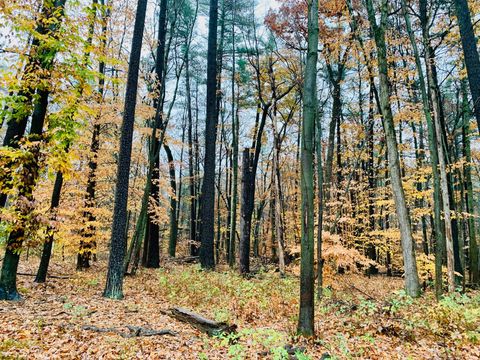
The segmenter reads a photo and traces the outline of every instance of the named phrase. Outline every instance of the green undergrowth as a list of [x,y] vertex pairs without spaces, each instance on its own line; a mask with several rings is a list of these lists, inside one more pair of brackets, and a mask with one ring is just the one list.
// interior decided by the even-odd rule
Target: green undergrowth
[[167,298],[170,303],[191,308],[191,309],[205,312],[211,316],[217,321],[234,322],[239,319],[248,322],[261,317],[274,318],[280,316],[298,302],[297,296],[299,287],[298,281],[292,277],[280,278],[277,273],[261,272],[252,278],[247,279],[231,271],[220,272],[216,271],[202,271],[198,266],[176,267],[166,270],[159,270],[160,293]]
[[[185,307],[216,320],[238,325],[238,334],[221,336],[213,340],[207,340],[209,348],[223,349],[229,359],[244,359],[254,353],[269,359],[308,359],[312,354],[327,353],[334,359],[364,358],[384,347],[400,346],[408,357],[417,358],[430,349],[435,349],[437,356],[463,356],[465,352],[480,346],[480,292],[447,295],[438,303],[430,290],[417,299],[411,299],[403,290],[379,292],[372,297],[366,296],[368,290],[338,290],[340,282],[352,280],[339,277],[336,286],[325,288],[323,300],[316,303],[316,318],[317,338],[307,348],[305,354],[301,351],[293,358],[284,347],[289,344],[294,347],[304,342],[294,335],[297,319],[299,282],[294,275],[284,278],[273,272],[262,272],[247,280],[233,271],[203,271],[197,266],[176,266],[158,271],[159,291],[171,305]],[[364,281],[383,281],[381,277],[374,279],[359,278],[356,285],[359,289]]]

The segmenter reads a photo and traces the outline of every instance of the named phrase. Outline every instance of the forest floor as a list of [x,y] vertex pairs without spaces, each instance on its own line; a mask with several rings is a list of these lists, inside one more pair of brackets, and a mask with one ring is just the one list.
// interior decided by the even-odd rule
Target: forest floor
[[[51,266],[50,274],[68,276],[69,278],[49,278],[46,284],[33,284],[33,277],[19,275],[18,286],[25,300],[15,303],[0,301],[0,358],[55,359],[269,359],[326,359],[329,355],[335,359],[480,359],[480,292],[451,296],[437,303],[430,289],[419,299],[413,300],[402,294],[402,278],[388,278],[381,275],[369,278],[358,274],[336,275],[326,279],[327,287],[323,300],[316,307],[316,339],[303,339],[295,336],[298,307],[298,277],[292,274],[282,279],[273,271],[261,271],[251,279],[245,279],[225,268],[220,268],[214,272],[202,272],[197,265],[177,265],[169,262],[161,270],[142,270],[134,277],[127,277],[124,288],[125,300],[117,301],[101,298],[106,271],[104,263],[98,262],[87,272],[76,272],[71,262],[57,262]],[[164,310],[178,306],[185,307],[211,319],[237,324],[238,334],[221,337],[208,337],[187,324],[180,322],[165,314]],[[125,338],[114,332],[96,332],[83,327],[114,328],[126,333],[128,325],[158,330],[167,328],[178,334],[170,335]],[[37,264],[22,262],[19,273],[34,273]],[[297,355],[288,355],[286,348]]]

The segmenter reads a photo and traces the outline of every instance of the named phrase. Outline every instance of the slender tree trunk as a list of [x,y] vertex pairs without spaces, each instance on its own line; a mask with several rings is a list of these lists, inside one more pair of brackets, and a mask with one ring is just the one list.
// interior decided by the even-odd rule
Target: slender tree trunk
[[[407,4],[403,3],[404,11],[411,43],[414,50],[414,54],[419,78],[424,112],[427,123],[429,145],[433,178],[434,202],[434,217],[433,217],[435,236],[435,290],[437,299],[439,299],[443,291],[442,285],[443,281],[442,266],[445,243],[445,236],[443,228],[443,223],[441,219],[442,204],[440,184],[440,177],[438,167],[439,156],[437,147],[436,126],[430,110],[431,106],[428,95],[427,86],[421,65],[419,53],[410,23],[409,16],[405,9]],[[422,29],[422,36],[424,45],[428,50],[427,7],[427,0],[420,0],[420,17]],[[426,63],[428,63],[429,56],[426,53],[425,58]],[[430,70],[427,66],[427,77]]]
[[[159,168],[160,164],[159,155],[161,145],[156,133],[164,130],[163,117],[163,103],[165,61],[167,45],[166,37],[167,29],[167,0],[162,0],[160,4],[159,20],[157,38],[158,43],[156,51],[156,60],[155,67],[156,81],[154,91],[154,106],[156,109],[156,113],[153,126],[155,135],[151,137],[151,143],[152,150],[149,155],[154,159],[152,164],[149,169],[151,173],[149,187],[150,191],[149,196],[156,202],[160,195],[160,191],[158,182],[159,176]],[[144,245],[144,255],[142,261],[144,266],[148,268],[157,268],[160,266],[159,261],[160,255],[159,234],[160,230],[153,211],[148,211],[148,220],[146,226],[146,233]]]
[[[95,216],[91,210],[94,206],[96,187],[96,173],[97,169],[98,153],[100,146],[99,138],[101,129],[98,123],[100,114],[98,114],[93,127],[92,137],[90,147],[90,155],[88,163],[88,172],[85,205],[87,209],[82,215],[87,223],[82,234],[83,238],[80,242],[79,250],[77,256],[77,270],[88,268],[90,266],[89,262],[92,254],[96,247],[95,234],[96,230],[93,224],[96,220]],[[107,44],[107,28],[109,15],[109,10],[105,9],[105,4],[104,0],[100,0],[102,7],[102,13],[101,54],[105,55]],[[98,95],[98,103],[103,101],[105,77],[105,61],[102,59],[99,64]],[[89,43],[86,52],[91,44],[94,32],[94,23],[93,21],[89,31]],[[94,6],[93,11],[97,12]]]
[[188,51],[185,58],[186,74],[185,82],[186,84],[187,110],[188,124],[188,150],[189,180],[190,209],[189,230],[189,237],[191,242],[190,249],[190,255],[195,256],[197,255],[197,247],[195,243],[197,240],[197,233],[196,224],[197,220],[196,201],[197,196],[196,187],[195,157],[193,137],[193,123],[192,106],[191,93],[189,59],[190,57]]
[[245,148],[243,152],[242,171],[241,208],[241,221],[240,226],[241,230],[239,246],[239,270],[241,274],[248,274],[250,271],[250,240],[253,205],[254,198],[250,196],[251,192],[255,190],[252,187],[252,183],[254,184],[255,178],[254,180],[255,175],[253,171],[254,161],[250,148]]
[[473,190],[472,175],[471,171],[472,167],[472,160],[470,140],[470,111],[468,101],[468,97],[466,89],[466,85],[464,81],[462,81],[463,109],[463,126],[462,131],[463,153],[466,162],[464,166],[464,185],[466,209],[468,214],[469,258],[469,279],[472,284],[476,285],[480,284],[479,253],[476,235],[475,217]]
[[[374,219],[375,206],[374,201],[376,185],[374,170],[374,127],[375,123],[374,110],[374,102],[373,77],[370,82],[369,108],[367,130],[367,141],[368,155],[369,155],[367,163],[368,189],[368,203],[369,225],[369,231],[375,231],[375,217]],[[367,247],[367,257],[373,261],[377,261],[377,253],[375,244],[372,238]],[[378,272],[378,268],[374,265],[371,265],[368,270],[368,274],[372,275]]]
[[[43,246],[43,248],[40,263],[35,279],[35,283],[45,283],[47,274],[50,261],[55,232],[53,228],[49,227],[48,229],[47,238]],[[61,191],[63,183],[63,176],[62,172],[57,172],[53,191],[51,200],[50,211],[54,213],[54,217],[60,201]]]
[[285,243],[284,234],[283,215],[282,206],[281,183],[281,179],[279,165],[279,154],[280,150],[278,147],[280,146],[278,136],[277,134],[273,136],[276,138],[274,147],[272,173],[273,188],[275,200],[275,217],[274,215],[275,223],[275,230],[277,243],[278,253],[278,262],[279,266],[280,276],[285,276]]
[[333,165],[335,142],[335,132],[337,128],[337,124],[340,120],[341,108],[341,99],[340,101],[341,91],[340,84],[334,79],[333,74],[330,76],[333,88],[333,95],[332,116],[329,127],[328,142],[327,153],[325,167],[325,183],[327,188],[326,191],[326,197],[327,201],[331,199],[333,169]]
[[127,80],[124,111],[121,131],[120,146],[117,173],[117,183],[115,193],[115,201],[114,205],[110,251],[106,284],[103,296],[108,298],[117,299],[123,298],[124,261],[126,249],[126,244],[124,234],[126,225],[127,211],[127,206],[129,187],[129,177],[131,158],[137,91],[138,91],[138,79],[142,42],[145,23],[147,0],[138,0],[129,64],[129,68]]
[[401,237],[403,256],[405,275],[405,286],[407,294],[414,297],[418,296],[420,292],[419,282],[415,254],[415,244],[412,234],[410,221],[402,182],[400,165],[392,111],[390,101],[390,87],[388,75],[387,49],[385,39],[385,32],[387,28],[388,8],[388,1],[382,0],[380,8],[381,16],[380,24],[377,24],[376,15],[372,0],[366,0],[369,21],[373,32],[377,50],[377,58],[379,71],[380,87],[380,100],[382,111],[384,128],[387,146],[389,171],[392,187]]
[[169,246],[168,249],[170,257],[175,257],[178,232],[177,204],[177,191],[176,180],[175,167],[173,155],[169,146],[165,142],[164,147],[167,157],[169,168],[170,185],[171,189],[170,202],[170,213],[169,217],[170,225]]
[[237,228],[236,230],[237,218],[238,188],[238,156],[239,146],[238,142],[239,132],[239,119],[238,114],[239,108],[235,109],[235,87],[236,67],[235,26],[236,2],[233,0],[232,9],[232,81],[231,91],[232,95],[231,111],[232,121],[232,192],[230,210],[230,227],[229,250],[228,258],[230,267],[233,267],[235,263],[235,247]]
[[322,144],[322,126],[319,115],[316,120],[315,135],[316,162],[317,164],[317,181],[318,185],[317,190],[317,202],[318,200],[317,219],[318,222],[317,227],[317,299],[320,300],[323,294],[323,269],[322,246],[323,217],[323,183]]

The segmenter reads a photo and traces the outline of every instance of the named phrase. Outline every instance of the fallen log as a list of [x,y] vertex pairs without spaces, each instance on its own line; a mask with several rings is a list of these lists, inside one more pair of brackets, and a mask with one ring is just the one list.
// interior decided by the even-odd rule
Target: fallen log
[[93,326],[87,325],[82,326],[82,330],[86,330],[98,332],[103,333],[115,333],[125,338],[139,337],[144,336],[150,336],[167,335],[176,336],[179,334],[176,332],[168,329],[156,330],[140,327],[127,325],[126,327],[130,332],[124,332],[117,328],[104,328]]
[[208,334],[210,336],[217,336],[221,334],[226,334],[235,333],[237,328],[236,324],[230,325],[224,322],[218,322],[204,317],[198,314],[183,308],[178,307],[169,309],[166,314],[178,320],[189,324],[201,331]]
[[179,264],[188,264],[195,263],[199,261],[199,256],[184,256],[186,257],[181,257],[169,258],[169,261]]

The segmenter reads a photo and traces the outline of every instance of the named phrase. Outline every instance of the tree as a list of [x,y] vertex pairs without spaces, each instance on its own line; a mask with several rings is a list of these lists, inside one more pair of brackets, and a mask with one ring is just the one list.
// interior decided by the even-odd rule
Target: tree
[[[29,117],[35,110],[35,105],[37,108],[37,119],[42,118],[42,112],[46,112],[46,107],[48,104],[49,91],[41,87],[42,81],[48,80],[55,56],[58,50],[52,44],[58,36],[58,31],[63,19],[66,0],[47,0],[42,5],[41,12],[38,17],[36,29],[33,33],[33,39],[31,44],[27,63],[25,64],[22,78],[20,79],[21,87],[17,94],[13,98],[16,100],[9,104],[10,108],[9,114],[8,125],[3,141],[3,146],[8,146],[16,148],[19,146],[19,141],[24,137]],[[4,207],[8,196],[3,191],[0,195],[0,207]],[[3,125],[4,119],[1,120]],[[36,124],[31,127],[35,128]]]
[[[157,46],[155,68],[155,74],[154,99],[153,104],[156,111],[153,128],[154,128],[153,134],[150,139],[151,141],[151,150],[149,154],[152,164],[149,177],[149,184],[147,184],[149,191],[149,196],[155,201],[158,199],[160,190],[158,184],[160,160],[159,162],[160,142],[158,138],[161,135],[157,133],[164,130],[163,117],[163,100],[165,63],[167,23],[167,0],[161,0],[160,7],[157,40]],[[146,256],[144,265],[148,268],[159,268],[159,226],[152,211],[148,211],[148,216],[146,232],[144,243],[144,253]]]
[[230,234],[228,250],[229,251],[228,256],[229,265],[233,267],[235,263],[235,247],[237,235],[237,214],[238,192],[238,156],[239,146],[238,142],[239,132],[239,128],[238,105],[235,113],[235,88],[236,66],[235,20],[236,14],[236,1],[233,0],[232,7],[231,31],[232,41],[232,75],[231,94],[232,98],[231,103],[232,131],[232,184],[230,208]]
[[[441,196],[440,177],[438,168],[439,156],[437,145],[437,140],[436,125],[432,118],[431,108],[428,96],[427,87],[420,58],[420,55],[414,34],[411,24],[410,17],[407,11],[407,5],[405,0],[402,0],[402,8],[406,24],[407,31],[413,51],[419,80],[419,85],[423,107],[424,115],[427,123],[428,133],[428,137],[430,153],[433,179],[434,221],[434,227],[436,239],[436,284],[435,286],[437,298],[439,297],[442,291],[442,280],[443,276],[442,271],[443,249],[445,242],[441,218],[441,213],[442,207]],[[422,2],[427,3],[423,0],[420,0],[420,5],[422,8]],[[422,10],[419,12],[422,14]],[[427,69],[427,72],[431,71]]]
[[218,10],[218,0],[210,0],[208,41],[207,60],[207,92],[206,115],[205,142],[205,149],[204,172],[200,198],[200,239],[201,243],[200,250],[200,261],[203,269],[211,269],[215,268],[214,249],[214,217],[215,195],[215,168],[217,125],[218,121],[217,106],[217,36]]
[[316,84],[318,49],[318,1],[308,0],[308,46],[304,80],[303,99],[304,104],[303,109],[302,138],[301,161],[302,223],[300,289],[300,311],[297,329],[298,333],[307,336],[313,336],[314,332],[314,209],[313,180],[313,162],[314,130],[317,119],[317,91]]
[[473,28],[472,21],[467,0],[455,0],[454,2],[459,26],[464,56],[464,59],[467,71],[471,94],[473,99],[473,104],[474,112],[477,122],[478,130],[480,133],[480,61],[477,47],[477,43]]
[[470,125],[470,118],[471,114],[468,102],[466,87],[466,82],[462,80],[461,87],[462,92],[463,118],[462,134],[463,152],[466,162],[464,166],[464,175],[465,179],[464,183],[466,202],[466,209],[469,214],[468,221],[469,247],[469,261],[470,259],[469,270],[470,280],[472,284],[478,285],[480,281],[480,270],[478,264],[479,259],[478,246],[476,238],[476,229],[474,215],[474,202],[472,178],[472,157],[470,139],[471,134]]
[[389,169],[397,216],[400,229],[404,264],[405,278],[405,287],[407,294],[413,297],[419,296],[420,291],[418,275],[415,254],[414,243],[408,211],[406,204],[404,188],[403,189],[397,143],[392,111],[390,101],[390,81],[388,75],[387,48],[385,38],[385,31],[387,30],[388,18],[388,1],[381,0],[380,7],[380,23],[377,25],[376,14],[372,0],[366,0],[368,17],[374,38],[377,50],[377,57],[380,85],[380,101],[382,112],[385,135],[385,139],[387,144]]
[[126,90],[124,111],[121,132],[120,145],[117,170],[115,197],[110,248],[110,254],[106,284],[103,296],[108,298],[117,299],[123,298],[124,259],[126,250],[125,231],[127,216],[127,204],[129,188],[129,176],[131,159],[132,143],[138,86],[138,78],[143,35],[145,23],[147,0],[138,0],[130,56]]
[[[8,161],[2,165],[8,167],[19,166],[20,181],[17,186],[18,195],[13,208],[19,216],[19,220],[12,229],[8,235],[5,254],[0,275],[0,300],[17,300],[21,299],[16,286],[16,275],[23,243],[25,239],[28,217],[33,213],[33,193],[40,173],[43,157],[41,148],[45,141],[42,136],[48,107],[50,90],[49,82],[54,58],[57,52],[56,48],[51,44],[58,34],[57,32],[63,20],[65,0],[45,2],[41,19],[42,26],[50,25],[48,28],[53,39],[46,38],[52,42],[41,40],[36,41],[38,56],[32,65],[35,72],[41,69],[39,81],[35,88],[30,88],[29,92],[36,91],[37,98],[33,102],[33,108],[31,114],[31,124],[28,139],[31,145],[26,144],[22,156],[17,159],[18,163]],[[25,126],[21,125],[27,123],[28,115],[24,114],[17,125],[17,119],[10,120],[9,127],[16,129],[18,124],[25,132]],[[24,107],[30,108],[28,102],[33,99],[26,95]],[[20,130],[15,136],[23,137],[24,133]],[[2,183],[9,182],[3,177]],[[14,137],[9,141],[13,141]]]

